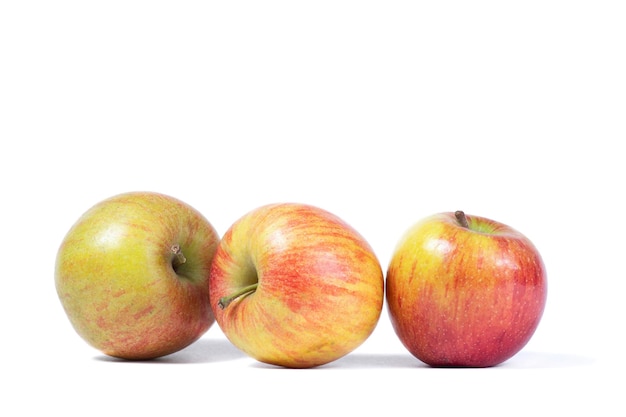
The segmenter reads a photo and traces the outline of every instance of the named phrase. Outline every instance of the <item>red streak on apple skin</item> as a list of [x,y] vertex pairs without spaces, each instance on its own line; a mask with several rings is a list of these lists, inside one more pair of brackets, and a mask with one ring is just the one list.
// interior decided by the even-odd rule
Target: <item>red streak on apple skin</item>
[[126,289],[119,289],[119,290],[111,292],[111,296],[114,298],[118,298],[125,295],[127,293]]
[[134,314],[133,317],[134,320],[138,320],[148,315],[154,311],[154,307],[155,306],[151,305],[149,306],[148,306],[142,310]]
[[[280,298],[289,310],[297,314],[314,314],[313,312],[341,311],[341,304],[346,302],[345,296],[353,298],[352,302],[357,303],[369,302],[359,297],[366,292],[353,291],[360,282],[363,274],[367,275],[367,267],[376,262],[370,249],[356,232],[338,219],[320,218],[315,212],[311,212],[304,206],[299,213],[287,223],[288,241],[283,243],[290,250],[281,250],[278,246],[264,262],[263,269],[265,275],[275,277],[264,285],[264,290]],[[315,320],[324,321],[324,317],[316,315]]]

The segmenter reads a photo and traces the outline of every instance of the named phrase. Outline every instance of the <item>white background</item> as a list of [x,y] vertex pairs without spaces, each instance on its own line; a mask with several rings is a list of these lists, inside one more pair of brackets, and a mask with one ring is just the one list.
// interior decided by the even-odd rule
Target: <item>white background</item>
[[[311,1],[6,1],[0,2],[0,176],[2,194],[0,247],[3,263],[1,294],[1,415],[33,415],[38,410],[67,415],[236,415],[258,411],[272,415],[449,415],[468,412],[489,415],[624,415],[623,393],[625,224],[623,142],[626,136],[626,9],[621,1]],[[128,363],[107,359],[84,343],[73,331],[55,294],[53,272],[57,247],[73,222],[89,207],[106,197],[133,189],[168,193],[198,208],[222,235],[234,220],[259,205],[281,201],[307,202],[334,212],[360,231],[374,248],[385,271],[398,237],[414,222],[436,212],[460,209],[507,223],[526,234],[541,251],[549,273],[549,296],[542,323],[525,349],[503,365],[488,369],[430,369],[408,354],[393,333],[385,310],[373,335],[350,355],[326,366],[308,370],[290,370],[261,365],[236,351],[215,324],[200,341],[178,353],[154,362]]]

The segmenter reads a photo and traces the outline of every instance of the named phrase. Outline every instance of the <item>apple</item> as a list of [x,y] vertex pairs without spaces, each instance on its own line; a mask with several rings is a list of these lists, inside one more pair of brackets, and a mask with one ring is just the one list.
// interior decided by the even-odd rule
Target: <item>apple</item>
[[55,269],[55,284],[60,301],[71,323],[78,334],[93,347],[110,356],[134,360],[149,359],[173,353],[191,344],[207,331],[214,322],[208,294],[210,265],[220,239],[213,227],[198,211],[173,197],[151,192],[133,192],[118,195],[98,203],[82,215],[64,237],[57,254]]
[[384,277],[380,264],[371,247],[359,233],[338,217],[320,208],[300,203],[278,203],[260,207],[246,214],[234,223],[222,237],[211,268],[210,291],[211,304],[218,324],[226,336],[236,347],[260,362],[290,368],[310,368],[331,362],[351,352],[365,341],[377,325],[384,300]]
[[392,256],[386,276],[386,298],[392,325],[401,342],[416,358],[433,367],[488,367],[497,365],[512,357],[526,345],[538,326],[545,306],[547,293],[546,270],[539,252],[527,237],[507,225],[482,217],[466,215],[461,211],[436,214],[423,219],[408,230],[398,244]]

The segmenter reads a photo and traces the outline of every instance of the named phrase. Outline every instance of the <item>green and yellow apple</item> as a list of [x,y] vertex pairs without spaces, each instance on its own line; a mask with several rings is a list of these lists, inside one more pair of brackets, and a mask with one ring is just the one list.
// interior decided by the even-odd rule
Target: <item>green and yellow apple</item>
[[148,192],[134,192],[115,196],[98,203],[82,215],[67,233],[58,251],[55,269],[55,280],[57,293],[71,323],[79,335],[95,348],[108,355],[126,359],[149,359],[173,353],[196,341],[214,322],[208,293],[210,265],[219,242],[219,236],[209,222],[194,208],[170,196]]
[[219,245],[211,268],[210,291],[211,304],[219,325],[228,339],[237,347],[260,362],[291,368],[307,368],[326,364],[348,354],[364,342],[373,331],[379,319],[384,299],[384,278],[379,261],[364,238],[340,218],[320,208],[298,203],[286,203],[263,206],[248,213],[234,223],[224,235]]
[[407,231],[394,251],[386,276],[386,296],[390,317],[395,331],[404,346],[417,358],[431,366],[487,367],[499,364],[510,358],[525,346],[534,333],[540,321],[545,305],[547,292],[546,271],[539,252],[529,239],[509,226],[479,216],[467,216],[461,211],[433,215],[420,221]]

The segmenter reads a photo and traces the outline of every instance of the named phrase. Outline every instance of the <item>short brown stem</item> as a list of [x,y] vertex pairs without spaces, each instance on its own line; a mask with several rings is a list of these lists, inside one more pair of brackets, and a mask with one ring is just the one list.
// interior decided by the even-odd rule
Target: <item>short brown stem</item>
[[243,296],[247,295],[254,292],[258,288],[258,283],[255,283],[248,286],[244,287],[232,294],[221,298],[218,303],[218,307],[223,310],[233,301],[237,298]]
[[173,266],[176,267],[186,263],[186,258],[182,252],[180,245],[176,244],[171,247],[171,251],[175,256],[173,262]]
[[465,213],[462,211],[459,210],[455,212],[455,216],[457,221],[461,226],[465,228],[469,228],[469,225]]

